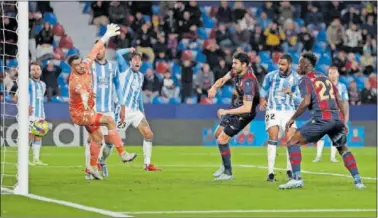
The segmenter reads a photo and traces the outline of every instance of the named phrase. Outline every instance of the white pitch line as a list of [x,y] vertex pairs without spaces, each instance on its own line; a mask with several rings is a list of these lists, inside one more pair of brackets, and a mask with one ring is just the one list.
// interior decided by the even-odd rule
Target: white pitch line
[[258,209],[256,210],[200,210],[194,211],[196,210],[190,211],[148,211],[126,212],[119,212],[121,213],[134,214],[132,215],[143,214],[205,214],[224,213],[228,214],[233,213],[327,213],[348,212],[377,212],[377,210],[375,209],[294,209],[270,210]]
[[[110,211],[102,209],[91,207],[71,202],[68,201],[58,200],[42,196],[33,194],[28,194],[26,195],[21,195],[19,196],[25,197],[36,200],[50,203],[54,203],[60,205],[69,207],[84,211],[95,213],[107,216],[114,217],[133,217],[124,213],[122,213]],[[12,190],[5,188],[1,188],[3,192],[4,191],[9,192],[7,193],[12,193]]]

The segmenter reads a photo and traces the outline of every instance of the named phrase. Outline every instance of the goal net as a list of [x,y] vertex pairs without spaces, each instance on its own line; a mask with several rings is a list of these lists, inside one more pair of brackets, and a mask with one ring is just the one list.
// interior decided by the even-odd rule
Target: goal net
[[[29,71],[28,28],[28,1],[0,1],[0,13],[1,17],[0,22],[0,96],[1,104],[0,102],[1,127],[0,131],[1,153],[1,193],[28,194],[28,167],[29,155],[28,128],[29,124],[28,119],[28,87]],[[17,91],[18,99],[17,103],[12,100]]]

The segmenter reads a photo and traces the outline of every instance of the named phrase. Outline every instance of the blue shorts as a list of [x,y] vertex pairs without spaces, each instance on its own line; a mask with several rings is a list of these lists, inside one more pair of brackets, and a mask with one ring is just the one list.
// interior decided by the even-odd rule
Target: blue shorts
[[223,131],[230,137],[232,137],[236,135],[241,131],[254,119],[255,115],[248,116],[244,116],[230,115],[226,115],[222,117],[220,124],[220,126],[224,127],[224,129]]
[[338,120],[327,120],[311,119],[305,124],[298,129],[298,130],[302,136],[306,139],[307,143],[311,143],[319,141],[322,138],[326,135],[328,135],[332,142],[333,146],[337,147],[342,146],[346,144],[346,132],[344,124],[344,121]]

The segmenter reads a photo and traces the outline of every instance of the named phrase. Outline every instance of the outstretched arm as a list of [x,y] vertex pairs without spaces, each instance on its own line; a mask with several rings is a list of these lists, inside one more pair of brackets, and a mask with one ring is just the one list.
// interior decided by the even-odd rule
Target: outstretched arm
[[210,98],[214,98],[216,94],[217,89],[220,88],[227,82],[232,78],[231,71],[229,72],[223,77],[217,80],[208,91],[208,97]]
[[117,49],[116,52],[116,57],[115,57],[117,61],[120,68],[121,73],[122,72],[128,68],[128,66],[127,62],[123,56],[124,55],[126,54],[135,52],[135,48],[125,48],[123,49]]

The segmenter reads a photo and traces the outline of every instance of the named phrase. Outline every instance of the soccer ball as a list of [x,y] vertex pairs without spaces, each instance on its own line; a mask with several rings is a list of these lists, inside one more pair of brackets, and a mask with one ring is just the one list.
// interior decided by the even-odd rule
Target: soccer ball
[[31,133],[36,136],[41,137],[45,136],[48,132],[49,130],[49,126],[47,121],[40,119],[42,120],[37,120],[33,122],[33,124],[31,128]]

